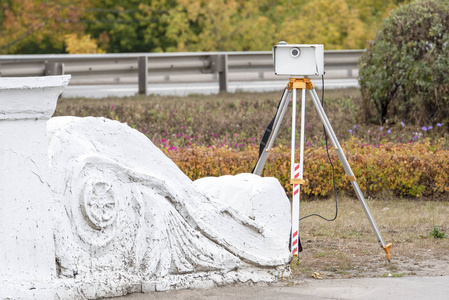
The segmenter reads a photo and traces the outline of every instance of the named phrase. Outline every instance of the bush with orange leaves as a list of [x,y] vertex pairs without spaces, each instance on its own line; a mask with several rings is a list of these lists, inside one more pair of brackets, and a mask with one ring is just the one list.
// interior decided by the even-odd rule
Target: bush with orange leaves
[[[379,196],[381,191],[391,191],[394,195],[402,197],[439,197],[449,192],[449,150],[443,148],[444,140],[440,140],[432,143],[428,140],[418,143],[407,144],[393,143],[389,142],[378,146],[368,145],[354,138],[343,143],[342,147],[360,186],[366,195],[374,197]],[[219,148],[212,148],[197,146],[189,148],[183,148],[173,151],[163,150],[179,167],[187,176],[193,180],[208,176],[232,175],[251,172],[257,160],[259,150],[255,147],[249,147],[244,151],[239,151],[225,147]],[[329,197],[332,193],[332,170],[328,161],[325,147],[315,148],[309,147],[304,151],[304,178],[306,182],[301,189],[302,195],[306,198]],[[273,149],[269,156],[262,175],[276,177],[285,189],[286,193],[290,196],[292,188],[290,184],[290,149],[281,146]],[[335,180],[337,189],[351,195],[353,192],[350,183],[345,177],[344,171],[333,148],[330,146],[329,153],[335,167]],[[299,159],[299,148],[295,156]]]

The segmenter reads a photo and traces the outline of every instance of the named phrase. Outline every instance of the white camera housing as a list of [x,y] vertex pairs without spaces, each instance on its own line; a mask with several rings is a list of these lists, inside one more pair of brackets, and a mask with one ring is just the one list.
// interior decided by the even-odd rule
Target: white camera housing
[[280,42],[279,44],[273,46],[273,55],[275,75],[302,76],[320,76],[324,74],[324,45],[316,44],[288,44],[284,42]]

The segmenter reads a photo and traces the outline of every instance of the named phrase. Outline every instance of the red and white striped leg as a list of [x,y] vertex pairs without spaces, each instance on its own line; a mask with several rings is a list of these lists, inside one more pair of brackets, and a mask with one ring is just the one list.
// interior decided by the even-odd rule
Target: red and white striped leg
[[[300,200],[300,184],[293,184],[293,188],[292,209],[292,216],[291,247],[292,255],[296,256],[298,255],[299,237],[299,222]],[[300,174],[300,164],[294,164],[294,177],[295,179],[299,178]]]

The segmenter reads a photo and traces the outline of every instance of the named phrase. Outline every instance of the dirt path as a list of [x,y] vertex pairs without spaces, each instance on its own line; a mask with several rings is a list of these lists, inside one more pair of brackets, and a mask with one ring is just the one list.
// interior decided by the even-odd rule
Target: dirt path
[[293,279],[318,278],[328,279],[343,278],[368,277],[393,277],[416,276],[449,276],[449,253],[446,252],[446,247],[437,247],[439,243],[449,243],[447,239],[436,241],[430,240],[425,248],[425,243],[421,245],[416,243],[411,244],[407,243],[393,245],[391,255],[391,261],[388,262],[383,251],[369,242],[337,240],[328,238],[321,238],[312,242],[310,239],[303,243],[304,250],[300,255],[299,260],[291,265],[294,275]]

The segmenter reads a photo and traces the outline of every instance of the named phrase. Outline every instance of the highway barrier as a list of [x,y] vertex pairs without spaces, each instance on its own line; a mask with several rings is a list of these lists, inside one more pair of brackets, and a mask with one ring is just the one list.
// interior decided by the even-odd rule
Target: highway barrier
[[[137,53],[115,54],[62,54],[40,55],[0,55],[0,76],[11,77],[44,76],[70,74],[72,77],[70,85],[124,84],[137,83],[141,94],[145,94],[149,83],[204,82],[218,81],[220,91],[228,91],[228,81],[257,81],[281,79],[273,73],[272,51],[258,51],[256,52],[204,52],[182,53]],[[329,50],[324,53],[326,78],[354,78],[358,76],[358,59],[365,50]]]

